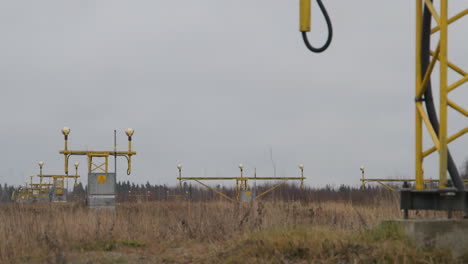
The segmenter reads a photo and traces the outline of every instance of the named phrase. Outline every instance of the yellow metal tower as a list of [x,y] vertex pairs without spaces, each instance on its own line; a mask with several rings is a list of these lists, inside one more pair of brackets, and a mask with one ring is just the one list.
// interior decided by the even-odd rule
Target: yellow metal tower
[[[468,118],[468,111],[450,99],[448,94],[468,81],[468,73],[463,70],[448,59],[448,31],[449,25],[468,14],[468,8],[452,17],[448,18],[448,0],[439,0],[439,7],[433,3],[432,0],[416,0],[416,55],[415,114],[415,136],[416,140],[415,149],[415,160],[416,190],[424,189],[423,159],[436,151],[439,155],[439,188],[442,189],[446,187],[449,155],[448,152],[448,144],[468,132],[468,126],[464,128],[452,135],[448,136],[448,108],[451,108]],[[440,125],[435,124],[430,118],[429,113],[424,108],[424,104],[428,104],[428,101],[433,99],[428,97],[426,92],[430,89],[430,82],[437,61],[439,64],[439,113]],[[424,46],[430,44],[431,35],[439,34],[438,44],[435,50],[430,50],[431,59],[429,64],[425,68],[423,55],[425,55]],[[426,150],[423,150],[423,122],[430,135],[434,146]],[[449,69],[461,75],[460,79],[453,83],[449,83],[447,77]],[[431,29],[425,34],[424,29],[431,20],[436,21],[436,26]]]

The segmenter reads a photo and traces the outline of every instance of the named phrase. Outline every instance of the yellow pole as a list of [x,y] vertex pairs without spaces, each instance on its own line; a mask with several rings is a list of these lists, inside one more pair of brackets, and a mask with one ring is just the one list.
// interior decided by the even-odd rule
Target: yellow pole
[[180,164],[177,165],[178,170],[179,178],[178,176],[179,183],[179,187],[181,190],[182,186],[182,182],[181,175],[182,165]]
[[441,0],[440,5],[440,77],[440,113],[439,142],[440,146],[439,151],[439,188],[445,188],[447,180],[447,158],[448,154],[447,147],[447,93],[448,95],[447,86],[447,75],[448,31],[448,26],[447,22],[448,14],[448,0]]
[[311,28],[311,0],[300,0],[300,31],[303,32],[309,32]]
[[92,171],[92,155],[91,157],[88,153],[88,173],[91,173]]
[[361,189],[364,190],[366,189],[365,184],[365,170],[364,166],[361,166],[360,168],[361,172],[362,180],[361,178],[362,186],[361,184]]
[[[128,153],[130,153],[132,148],[132,135],[134,134],[134,130],[130,128],[127,128],[125,132],[128,137]],[[128,167],[127,174],[130,174],[131,172],[131,161],[132,155],[130,154],[128,154]]]
[[78,184],[78,176],[79,178],[78,171],[79,163],[77,162],[76,161],[74,165],[75,165],[76,172],[75,175],[75,179],[74,186],[76,187]]
[[236,200],[239,200],[239,180],[236,179]]
[[42,168],[44,164],[43,160],[42,162],[41,160],[38,164],[40,168],[40,172],[39,176],[40,180],[40,185],[42,185]]
[[[422,102],[417,100],[415,103],[415,161],[416,186],[416,190],[420,190],[424,189],[424,181],[422,172],[423,164],[423,158],[422,153],[423,149],[422,120],[421,115],[418,110],[418,105],[422,105]],[[421,76],[422,72],[421,65],[421,54],[422,32],[422,0],[416,0],[416,65],[416,96],[418,96],[419,88],[421,84]],[[422,86],[421,89],[425,89]]]
[[304,189],[304,168],[301,168],[301,179],[302,177],[301,182],[301,189]]
[[[64,148],[65,152],[69,151],[68,150],[68,136],[71,130],[67,127],[63,127],[61,131],[64,136]],[[68,154],[64,152],[64,159],[65,157],[64,164],[65,169],[64,170],[66,175],[68,175]]]
[[108,157],[110,156],[106,155],[105,158],[105,173],[108,173]]
[[304,187],[304,166],[303,164],[299,164],[299,166],[298,166],[301,171],[301,189],[305,188]]

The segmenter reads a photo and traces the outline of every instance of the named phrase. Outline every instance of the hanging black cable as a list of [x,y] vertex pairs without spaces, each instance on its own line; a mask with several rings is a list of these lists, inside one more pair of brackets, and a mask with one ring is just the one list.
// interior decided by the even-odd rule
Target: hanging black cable
[[[430,48],[431,26],[431,22],[432,16],[430,11],[427,7],[427,5],[425,5],[423,16],[422,40],[421,47],[421,61],[422,77],[423,79],[429,65],[430,57]],[[439,123],[435,106],[433,100],[431,81],[429,80],[425,90],[424,97],[425,105],[428,117],[433,128],[438,137],[439,134]],[[447,168],[453,183],[456,188],[460,191],[464,190],[464,181],[460,178],[458,170],[454,160],[449,150],[447,148]]]
[[321,0],[316,0],[324,17],[325,18],[328,30],[328,35],[327,39],[325,43],[322,47],[316,48],[311,45],[309,41],[307,36],[307,32],[302,31],[302,36],[305,44],[307,48],[311,51],[315,53],[319,53],[324,51],[328,48],[331,43],[333,34],[333,30],[331,21],[326,9]]

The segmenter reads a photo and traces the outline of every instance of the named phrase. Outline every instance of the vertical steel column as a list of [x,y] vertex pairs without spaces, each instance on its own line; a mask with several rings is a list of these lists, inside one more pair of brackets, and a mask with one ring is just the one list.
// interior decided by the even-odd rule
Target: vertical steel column
[[88,155],[88,173],[91,173],[92,171],[92,157],[89,153]]
[[447,119],[447,93],[448,95],[447,86],[447,54],[448,46],[447,48],[448,40],[448,0],[440,0],[440,52],[439,56],[440,68],[440,111],[439,115],[440,119],[439,138],[439,188],[445,188],[447,181]]
[[[416,0],[416,57],[416,87],[415,110],[415,162],[416,184],[416,189],[420,190],[424,189],[424,181],[422,172],[423,164],[422,147],[423,142],[422,125],[422,119],[420,114],[418,110],[418,105],[422,105],[422,101],[418,98],[420,89],[424,88],[419,86],[421,86],[422,79],[421,58],[421,52],[422,30],[422,14],[423,0]],[[364,171],[363,173],[363,180],[364,178]],[[364,181],[363,186],[364,188]]]

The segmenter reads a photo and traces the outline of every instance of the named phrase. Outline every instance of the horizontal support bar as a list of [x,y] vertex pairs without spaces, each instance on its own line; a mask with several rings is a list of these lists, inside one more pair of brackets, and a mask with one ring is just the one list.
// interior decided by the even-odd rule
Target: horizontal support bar
[[57,178],[76,178],[81,176],[77,175],[47,175],[41,174],[43,175],[36,175],[34,176],[41,177]]
[[303,177],[178,177],[177,180],[237,180],[241,181],[250,180],[304,180],[307,178]]
[[128,151],[116,151],[118,152],[112,151],[77,151],[67,150],[63,150],[59,152],[60,154],[69,155],[83,155],[94,156],[98,156],[100,155],[104,157],[106,156],[110,156],[117,155],[115,156],[128,155],[136,155],[136,152]]

